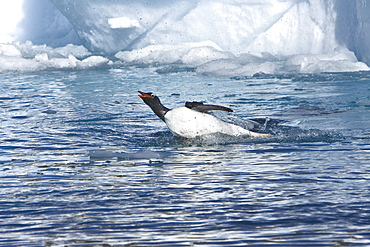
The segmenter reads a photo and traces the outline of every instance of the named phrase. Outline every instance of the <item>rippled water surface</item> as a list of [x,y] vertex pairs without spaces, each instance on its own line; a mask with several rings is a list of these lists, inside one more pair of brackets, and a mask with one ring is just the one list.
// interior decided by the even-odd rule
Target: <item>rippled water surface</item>
[[[1,74],[0,109],[0,246],[7,246],[296,246],[370,246],[370,75],[362,73],[283,76],[278,77],[264,76],[260,78],[225,78],[197,75],[191,72],[160,74],[145,68],[129,69],[47,72],[28,74]],[[175,138],[166,127],[137,96],[137,90],[155,92],[167,107],[181,106],[186,101],[199,101],[231,107],[239,118],[270,118],[267,130],[274,137],[267,139],[230,138],[223,136],[213,136],[192,141]]]

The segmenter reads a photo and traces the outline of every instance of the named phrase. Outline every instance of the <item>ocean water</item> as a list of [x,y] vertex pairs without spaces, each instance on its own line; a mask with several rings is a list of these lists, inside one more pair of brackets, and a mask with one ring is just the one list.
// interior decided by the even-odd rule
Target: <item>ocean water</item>
[[[308,75],[303,74],[271,76],[263,74],[248,78],[241,77],[229,78],[200,75],[190,71],[174,73],[157,73],[154,68],[131,68],[73,71],[51,71],[1,74],[0,101],[0,246],[267,246],[370,246],[370,73],[347,73]],[[266,131],[274,136],[267,139],[234,138],[223,136],[211,136],[191,141],[174,137],[137,95],[138,90],[156,93],[169,108],[183,105],[185,101],[199,101],[231,107],[238,118],[268,118]]]

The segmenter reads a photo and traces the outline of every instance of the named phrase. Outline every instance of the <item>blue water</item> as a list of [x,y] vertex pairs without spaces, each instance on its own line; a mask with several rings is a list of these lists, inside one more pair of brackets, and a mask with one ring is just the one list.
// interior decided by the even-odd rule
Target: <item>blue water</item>
[[[370,246],[370,73],[359,73],[308,75],[260,76],[252,78],[227,78],[198,75],[192,72],[160,74],[148,67],[102,70],[42,72],[27,74],[1,74],[0,103],[0,246],[266,246]],[[243,118],[270,118],[266,131],[274,136],[268,139],[251,139],[216,136],[189,141],[174,137],[165,126],[137,96],[137,90],[155,92],[167,107],[175,107],[194,100],[231,107],[237,116]]]

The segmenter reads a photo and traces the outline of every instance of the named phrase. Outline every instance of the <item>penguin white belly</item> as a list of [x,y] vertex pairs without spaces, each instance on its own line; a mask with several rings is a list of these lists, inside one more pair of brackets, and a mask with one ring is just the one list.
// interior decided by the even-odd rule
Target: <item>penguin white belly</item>
[[214,133],[220,133],[233,136],[268,136],[268,134],[261,134],[250,131],[234,124],[228,123],[221,120],[209,114],[196,111],[190,109],[186,107],[179,107],[171,110],[165,114],[164,118],[165,122],[172,133],[179,136],[187,138],[194,138],[199,136],[206,135]]

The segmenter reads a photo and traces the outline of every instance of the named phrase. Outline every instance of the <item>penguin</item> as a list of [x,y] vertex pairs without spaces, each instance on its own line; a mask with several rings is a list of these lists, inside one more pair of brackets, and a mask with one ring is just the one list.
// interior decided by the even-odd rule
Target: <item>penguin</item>
[[145,93],[141,91],[137,91],[141,94],[139,96],[167,126],[174,135],[189,139],[196,138],[201,136],[219,133],[231,136],[242,137],[270,137],[270,134],[260,133],[255,132],[232,123],[226,122],[208,113],[210,111],[220,111],[233,112],[233,110],[223,106],[204,104],[200,102],[186,102],[184,106],[177,107],[172,109],[165,107],[157,96],[152,93]]

